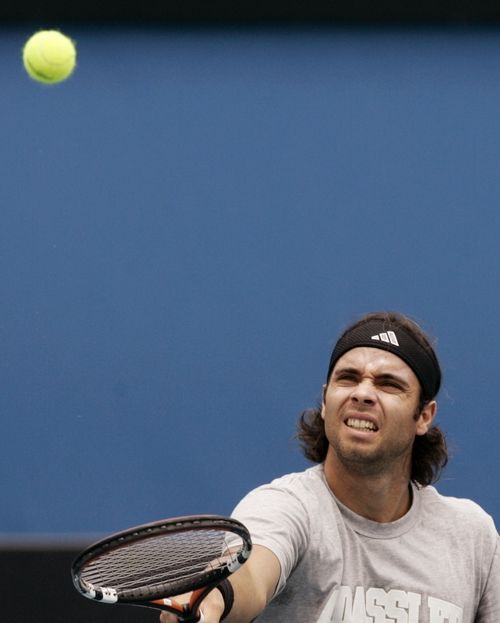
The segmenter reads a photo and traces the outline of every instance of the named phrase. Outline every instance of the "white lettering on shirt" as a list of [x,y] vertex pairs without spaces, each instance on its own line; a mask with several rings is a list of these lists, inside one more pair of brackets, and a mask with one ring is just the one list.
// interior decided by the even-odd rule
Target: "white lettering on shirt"
[[[375,587],[366,589],[359,586],[353,590],[350,586],[340,586],[332,594],[325,605],[322,612],[317,620],[317,623],[419,623],[422,601],[422,597],[418,593],[394,589],[388,591],[384,589]],[[463,609],[455,604],[433,597],[428,597],[427,602],[429,623],[463,623]]]

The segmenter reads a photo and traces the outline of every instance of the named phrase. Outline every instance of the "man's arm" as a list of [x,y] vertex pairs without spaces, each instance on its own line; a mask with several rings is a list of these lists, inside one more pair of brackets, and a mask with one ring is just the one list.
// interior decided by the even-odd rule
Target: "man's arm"
[[[276,556],[266,547],[254,545],[249,559],[238,571],[231,575],[229,579],[234,591],[234,603],[228,616],[224,619],[224,623],[249,623],[261,613],[273,595],[279,580],[280,572],[280,565]],[[224,602],[221,592],[216,589],[210,592],[199,607],[203,613],[205,623],[218,623],[224,610]],[[164,612],[160,615],[160,623],[178,623],[175,615]]]

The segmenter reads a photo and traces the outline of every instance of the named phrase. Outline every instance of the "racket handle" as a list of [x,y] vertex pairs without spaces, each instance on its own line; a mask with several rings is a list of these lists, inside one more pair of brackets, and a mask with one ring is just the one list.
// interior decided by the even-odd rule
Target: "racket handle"
[[[181,623],[187,621],[190,623],[204,623],[204,617],[203,613],[201,609],[199,611],[199,616],[197,617],[194,615],[187,617],[187,615],[183,614],[183,608],[179,603],[172,599],[168,598],[163,598],[161,599],[153,600],[149,603],[155,606],[168,611],[172,613],[177,615],[178,619]],[[173,609],[174,608],[179,612],[174,612]],[[163,607],[167,606],[168,608]]]
[[184,618],[181,616],[178,617],[178,620],[182,623],[204,623],[204,617],[203,613],[200,609],[199,612],[198,616],[194,615],[188,618]]

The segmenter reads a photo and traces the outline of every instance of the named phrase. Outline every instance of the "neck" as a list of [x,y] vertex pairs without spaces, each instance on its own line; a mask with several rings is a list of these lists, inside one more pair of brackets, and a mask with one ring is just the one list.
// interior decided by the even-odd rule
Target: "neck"
[[357,514],[370,520],[382,523],[387,523],[397,520],[407,513],[411,505],[411,488],[406,469],[392,470],[376,474],[361,474],[348,468],[330,452],[324,463],[324,471],[327,484],[340,502]]

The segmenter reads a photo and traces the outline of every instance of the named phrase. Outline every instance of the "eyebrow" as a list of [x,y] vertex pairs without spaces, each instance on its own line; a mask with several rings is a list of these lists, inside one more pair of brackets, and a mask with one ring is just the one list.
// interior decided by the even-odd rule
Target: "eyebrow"
[[[404,379],[399,376],[395,374],[384,372],[385,373],[375,374],[375,380],[379,382],[382,381],[392,381],[396,382],[401,385],[405,389],[409,389],[410,385]],[[351,367],[343,367],[338,369],[333,372],[332,376],[338,378],[339,375],[347,373],[357,376],[361,376],[360,372],[357,368]]]

